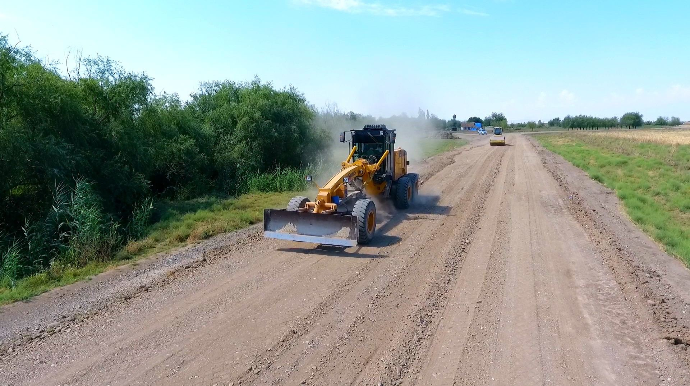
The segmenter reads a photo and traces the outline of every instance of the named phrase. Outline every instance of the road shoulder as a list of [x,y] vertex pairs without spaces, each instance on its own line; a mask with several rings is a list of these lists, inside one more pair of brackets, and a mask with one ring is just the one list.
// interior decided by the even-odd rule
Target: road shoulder
[[633,307],[643,311],[652,319],[658,328],[656,339],[665,341],[686,364],[690,366],[690,354],[687,349],[690,344],[690,271],[677,259],[669,255],[648,236],[633,224],[623,212],[621,204],[613,191],[591,179],[585,172],[574,166],[560,156],[545,149],[533,137],[525,136],[535,148],[541,158],[541,162],[559,185],[570,213],[582,226],[588,237],[598,249],[604,261],[614,276],[617,283]]

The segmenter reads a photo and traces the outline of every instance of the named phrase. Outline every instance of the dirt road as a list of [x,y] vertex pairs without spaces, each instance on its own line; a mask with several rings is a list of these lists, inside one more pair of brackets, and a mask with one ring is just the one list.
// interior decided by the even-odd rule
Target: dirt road
[[[507,147],[489,147],[487,138],[477,137],[461,150],[435,159],[423,170],[422,203],[407,211],[381,216],[377,239],[371,246],[341,250],[263,239],[255,228],[202,251],[196,262],[155,277],[161,268],[141,266],[138,274],[117,274],[21,304],[5,307],[0,314],[0,348],[0,384],[69,385],[160,385],[376,384],[613,385],[690,384],[687,344],[690,340],[690,274],[679,262],[665,254],[620,214],[616,197],[524,136],[509,135]],[[104,301],[105,283],[136,276],[144,283],[115,301]],[[75,306],[88,296],[102,300]]]

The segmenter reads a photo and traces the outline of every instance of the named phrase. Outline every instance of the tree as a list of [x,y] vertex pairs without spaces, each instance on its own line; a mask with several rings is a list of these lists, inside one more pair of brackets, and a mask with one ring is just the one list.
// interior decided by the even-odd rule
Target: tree
[[618,117],[607,118],[607,127],[609,128],[613,128],[619,126],[619,122],[620,124]]
[[471,122],[483,124],[483,120],[481,118],[477,117],[472,117],[468,118],[467,122]]
[[530,121],[527,123],[527,127],[532,131],[537,127],[537,123],[533,122],[535,121]]
[[668,118],[661,116],[659,116],[654,123],[655,125],[664,126],[668,125],[670,120]]
[[483,124],[486,126],[499,126],[501,125],[497,124],[504,121],[506,122],[505,126],[501,126],[501,127],[507,127],[507,120],[504,114],[503,113],[491,112],[493,113],[485,118],[484,117]]
[[500,113],[492,112],[491,117],[492,121],[507,121],[507,119],[503,113]]
[[458,127],[458,123],[456,117],[457,117],[456,114],[454,114],[449,122],[451,130],[456,131]]
[[628,127],[628,129],[635,128],[643,126],[644,122],[643,119],[643,115],[638,112],[628,112],[621,117],[620,122],[621,126]]
[[420,120],[424,120],[426,117],[426,115],[423,109],[419,108],[418,111],[418,119]]
[[548,121],[548,126],[553,127],[560,127],[562,124],[561,120],[558,116],[557,118],[554,118]]
[[681,125],[681,121],[679,117],[671,117],[669,124],[673,126],[677,126]]
[[493,126],[498,127],[502,127],[500,128],[506,129],[508,126],[508,124],[506,120],[502,120],[498,121],[493,121]]
[[433,113],[430,115],[430,119],[431,125],[432,127],[438,130],[447,130],[449,129],[447,121],[443,119],[439,118],[434,114]]

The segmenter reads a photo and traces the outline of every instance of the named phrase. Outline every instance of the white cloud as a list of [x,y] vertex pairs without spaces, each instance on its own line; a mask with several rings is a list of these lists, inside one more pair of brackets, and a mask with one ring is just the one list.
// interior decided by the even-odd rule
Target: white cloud
[[347,11],[349,12],[354,11],[362,7],[362,2],[358,0],[298,0],[295,2],[308,5],[315,5],[342,11]]
[[563,89],[559,95],[560,100],[566,103],[571,104],[575,101],[575,97],[574,93],[571,92],[566,89]]
[[612,93],[610,95],[605,101],[618,105],[623,105],[638,104],[654,106],[681,102],[686,102],[690,101],[690,88],[679,84],[675,84],[665,89],[648,92],[641,88],[636,89],[634,92],[630,92],[626,94]]
[[489,14],[482,12],[472,10],[463,8],[463,9],[458,10],[462,13],[467,15],[476,16],[486,17],[490,15]]
[[683,101],[690,100],[690,87],[684,87],[678,84],[672,86],[667,90],[666,94],[670,101],[674,102],[677,101]]
[[415,7],[408,7],[387,5],[377,2],[369,2],[361,0],[293,0],[295,3],[326,8],[349,13],[364,13],[383,16],[438,16],[443,13],[450,12],[450,7],[446,5],[426,5]]

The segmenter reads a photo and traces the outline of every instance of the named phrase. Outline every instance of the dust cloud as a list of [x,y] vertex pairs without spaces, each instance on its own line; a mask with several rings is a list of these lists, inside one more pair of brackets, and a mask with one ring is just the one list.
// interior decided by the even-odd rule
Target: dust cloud
[[318,110],[313,123],[318,131],[327,138],[327,147],[315,165],[311,159],[314,179],[320,186],[324,184],[341,169],[341,164],[346,158],[349,151],[347,143],[339,143],[340,133],[347,132],[349,137],[349,130],[359,129],[368,124],[385,124],[388,128],[396,130],[396,148],[400,147],[406,150],[411,164],[424,160],[423,141],[428,138],[437,137],[440,133],[438,129],[434,128],[432,120],[419,117],[411,117],[405,114],[396,115],[385,118],[340,111],[336,105],[332,104]]

